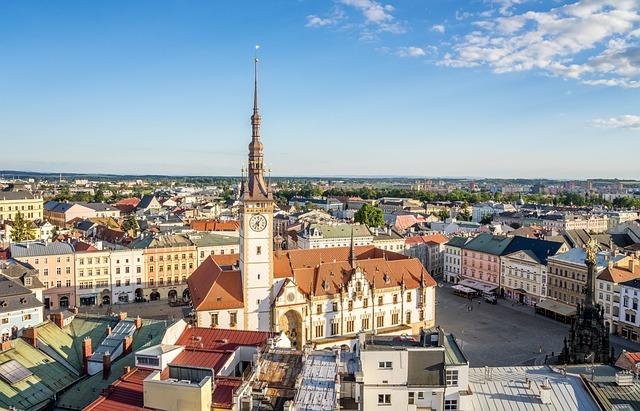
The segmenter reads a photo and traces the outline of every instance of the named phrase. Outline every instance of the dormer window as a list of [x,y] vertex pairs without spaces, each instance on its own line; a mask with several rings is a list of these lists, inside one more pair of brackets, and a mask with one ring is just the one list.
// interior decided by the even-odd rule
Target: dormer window
[[32,286],[32,278],[30,277],[26,277],[25,280],[25,285],[28,286]]
[[327,281],[325,280],[324,279],[322,283],[322,287],[326,292],[329,288],[329,285]]
[[389,284],[390,282],[390,277],[389,275],[385,273],[383,276],[383,280],[385,284]]

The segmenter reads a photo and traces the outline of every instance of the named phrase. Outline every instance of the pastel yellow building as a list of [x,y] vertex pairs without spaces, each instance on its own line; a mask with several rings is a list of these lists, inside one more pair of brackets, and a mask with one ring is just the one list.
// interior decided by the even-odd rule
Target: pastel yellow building
[[14,221],[17,212],[21,213],[24,218],[28,220],[39,220],[43,219],[43,201],[42,197],[33,195],[31,192],[25,191],[0,191],[0,223],[6,220]]

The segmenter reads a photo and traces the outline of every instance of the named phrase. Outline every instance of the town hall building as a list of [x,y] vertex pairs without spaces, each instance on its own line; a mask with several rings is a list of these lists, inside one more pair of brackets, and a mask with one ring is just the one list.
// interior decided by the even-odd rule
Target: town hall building
[[321,347],[340,345],[352,345],[359,331],[374,331],[378,334],[417,334],[421,327],[435,326],[435,282],[418,259],[369,246],[355,246],[353,238],[349,247],[274,251],[273,230],[274,198],[265,178],[263,147],[260,136],[260,117],[258,103],[257,58],[255,64],[254,97],[253,113],[251,117],[252,131],[247,169],[243,171],[240,214],[240,253],[231,255],[213,255],[204,260],[187,280],[198,326],[284,332],[297,348],[309,342]]

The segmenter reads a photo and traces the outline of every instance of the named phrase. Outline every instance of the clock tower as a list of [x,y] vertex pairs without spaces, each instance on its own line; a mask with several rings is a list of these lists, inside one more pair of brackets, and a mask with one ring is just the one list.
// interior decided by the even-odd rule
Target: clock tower
[[264,178],[263,145],[260,140],[260,125],[261,119],[258,108],[258,59],[254,58],[254,97],[253,112],[251,117],[252,137],[249,147],[248,166],[245,174],[243,169],[240,202],[240,267],[243,284],[244,310],[244,327],[248,330],[270,331],[272,327],[272,310],[273,266],[273,215],[274,203],[272,194]]

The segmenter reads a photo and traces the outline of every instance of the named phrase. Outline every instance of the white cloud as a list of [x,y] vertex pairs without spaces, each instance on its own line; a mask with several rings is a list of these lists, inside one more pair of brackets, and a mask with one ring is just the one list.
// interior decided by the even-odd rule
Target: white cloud
[[305,26],[310,28],[323,27],[335,26],[347,17],[344,12],[340,7],[333,7],[326,17],[322,17],[315,15],[307,15],[307,23]]
[[436,24],[431,27],[431,31],[437,32],[442,34],[443,33],[445,32],[445,26],[442,24]]
[[307,17],[307,22],[306,27],[321,27],[330,26],[336,24],[336,20],[329,18],[322,18],[315,15],[310,15],[308,16]]
[[618,128],[625,129],[640,130],[640,115],[622,115],[622,116],[599,119],[592,120],[593,125],[597,127],[604,128]]
[[[553,75],[578,80],[587,84],[629,87],[640,87],[640,40],[636,34],[640,23],[640,0],[585,0],[557,7],[545,12],[530,11],[515,15],[498,17],[492,21],[482,20],[473,23],[475,29],[455,44],[439,64],[455,67],[471,67],[487,65],[499,73],[538,69]],[[508,11],[516,4],[521,4],[526,0],[506,0],[497,2]]]
[[426,56],[427,53],[426,53],[425,49],[418,47],[412,46],[408,46],[410,47],[401,47],[397,49],[396,55],[400,57],[421,57]]
[[307,27],[324,27],[338,25],[341,21],[346,19],[346,13],[347,9],[355,10],[362,18],[362,23],[352,24],[342,24],[341,28],[360,30],[360,38],[363,40],[371,40],[375,39],[377,34],[385,32],[397,34],[401,34],[407,31],[404,24],[397,21],[393,14],[395,8],[390,4],[383,4],[376,0],[335,0],[336,6],[332,15],[328,17],[321,17],[314,15],[307,16]]

